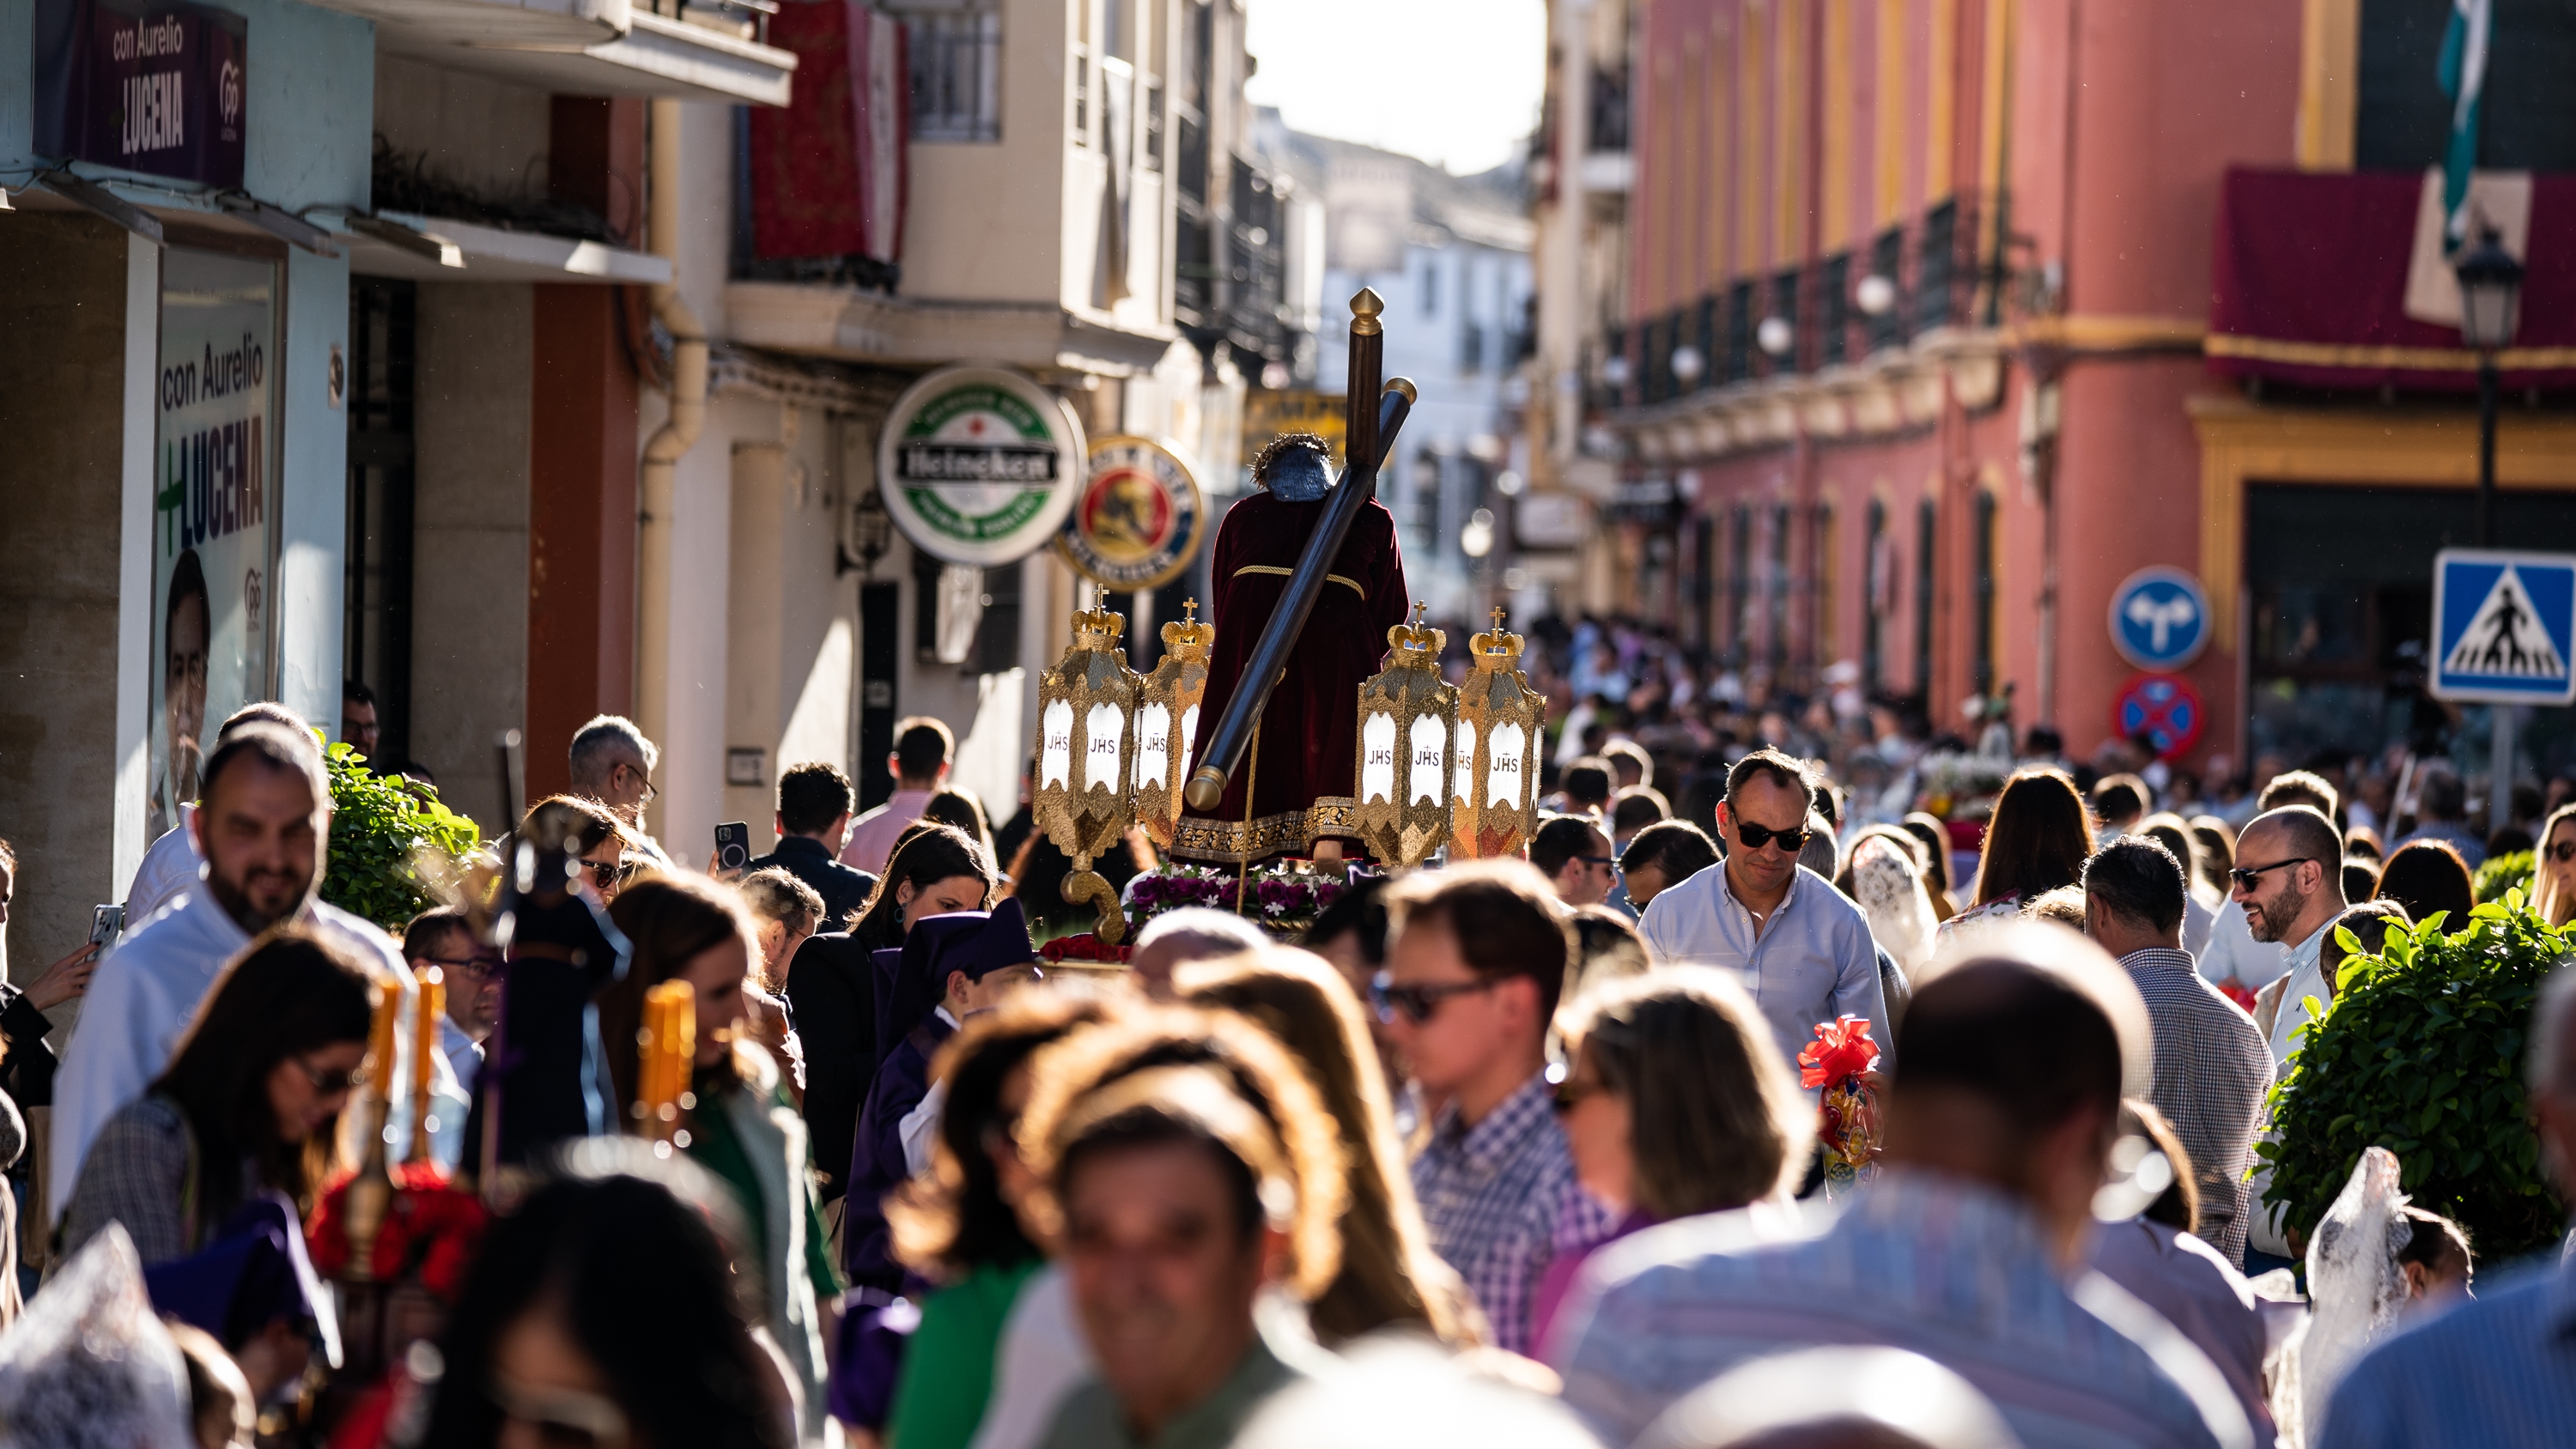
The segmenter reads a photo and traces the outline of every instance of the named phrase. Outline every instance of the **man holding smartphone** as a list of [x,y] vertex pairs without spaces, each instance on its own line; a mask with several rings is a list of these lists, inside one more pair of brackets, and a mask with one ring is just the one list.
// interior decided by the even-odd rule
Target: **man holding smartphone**
[[819,931],[842,931],[876,886],[876,876],[840,863],[837,859],[848,834],[855,806],[855,786],[838,768],[819,762],[793,766],[780,774],[776,794],[776,828],[780,838],[773,853],[748,862],[743,874],[774,866],[785,869],[818,893],[825,905]]

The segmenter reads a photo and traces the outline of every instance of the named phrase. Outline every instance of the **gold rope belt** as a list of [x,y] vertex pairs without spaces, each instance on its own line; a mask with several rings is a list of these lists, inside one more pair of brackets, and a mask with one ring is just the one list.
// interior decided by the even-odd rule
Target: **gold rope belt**
[[[1293,570],[1287,567],[1264,565],[1248,565],[1237,568],[1234,576],[1239,577],[1248,574],[1274,575],[1284,577],[1292,576]],[[1364,588],[1351,578],[1337,574],[1327,574],[1326,582],[1341,584],[1352,589],[1365,601],[1367,596]]]

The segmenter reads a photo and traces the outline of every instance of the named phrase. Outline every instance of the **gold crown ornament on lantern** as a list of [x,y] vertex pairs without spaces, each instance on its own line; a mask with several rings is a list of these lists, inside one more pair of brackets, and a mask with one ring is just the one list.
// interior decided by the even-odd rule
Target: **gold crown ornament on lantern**
[[1136,721],[1134,812],[1138,823],[1158,846],[1170,848],[1182,808],[1183,778],[1196,737],[1209,672],[1208,663],[1215,636],[1212,625],[1195,620],[1196,599],[1185,600],[1185,619],[1162,625],[1163,656],[1152,674],[1144,679]]
[[1471,674],[1458,691],[1454,753],[1452,859],[1492,858],[1520,852],[1536,831],[1537,770],[1534,766],[1546,719],[1547,699],[1533,690],[1519,665],[1525,640],[1503,628],[1504,609],[1493,609],[1494,628],[1470,637]]
[[1390,657],[1386,669],[1359,685],[1355,809],[1358,836],[1374,857],[1390,866],[1416,866],[1448,840],[1451,832],[1449,755],[1460,691],[1445,680],[1440,669],[1446,634],[1421,622],[1427,606],[1417,601],[1414,621],[1389,629]]
[[1128,666],[1119,642],[1127,623],[1121,614],[1101,609],[1077,612],[1072,619],[1074,639],[1056,666],[1040,677],[1039,769],[1032,803],[1036,821],[1051,841],[1073,858],[1074,868],[1061,889],[1070,903],[1092,902],[1099,911],[1099,939],[1113,945],[1123,937],[1125,923],[1116,891],[1090,864],[1118,844],[1135,817],[1136,723],[1145,681]]

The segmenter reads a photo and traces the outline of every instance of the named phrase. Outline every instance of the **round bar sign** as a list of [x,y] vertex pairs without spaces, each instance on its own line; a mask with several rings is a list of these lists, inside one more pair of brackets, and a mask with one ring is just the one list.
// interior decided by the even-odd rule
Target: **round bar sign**
[[1192,471],[1174,444],[1131,435],[1116,435],[1093,443],[1086,478],[1056,543],[1062,555],[1082,574],[1111,591],[1154,589],[1178,575],[1198,553],[1206,523],[1203,498]]
[[939,369],[917,380],[894,403],[880,433],[878,459],[880,490],[890,516],[914,545],[950,564],[1003,565],[1025,558],[1053,536],[1074,504],[1085,450],[1082,428],[1068,405],[1036,382],[1005,367],[970,365]]

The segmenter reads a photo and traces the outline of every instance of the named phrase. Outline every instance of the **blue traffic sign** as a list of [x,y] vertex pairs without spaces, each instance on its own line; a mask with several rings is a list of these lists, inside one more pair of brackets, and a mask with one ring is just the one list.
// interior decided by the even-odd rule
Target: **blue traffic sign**
[[2434,602],[2435,636],[2428,692],[2442,699],[2566,703],[2576,698],[2576,672],[2569,663],[2576,650],[2576,555],[2452,549],[2437,554]]
[[2174,670],[2192,661],[2209,641],[2209,613],[2207,597],[2198,581],[2184,570],[2159,566],[2143,569],[2127,577],[2113,593],[2109,613],[2110,638],[2121,655],[2138,668],[2153,671]]

